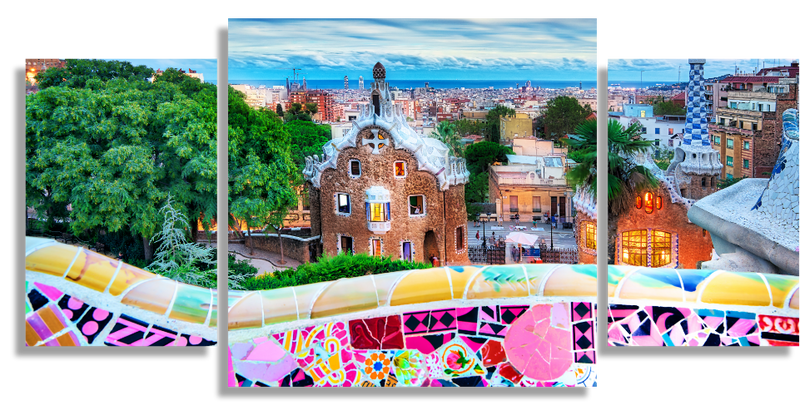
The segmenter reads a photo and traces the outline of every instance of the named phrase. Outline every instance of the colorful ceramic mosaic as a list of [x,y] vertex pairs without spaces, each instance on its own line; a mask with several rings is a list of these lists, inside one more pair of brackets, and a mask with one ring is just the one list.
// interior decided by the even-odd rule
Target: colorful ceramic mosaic
[[308,386],[329,387],[393,387],[412,386],[427,387],[596,386],[595,356],[596,320],[596,267],[591,265],[541,265],[526,265],[450,267],[416,270],[259,292],[233,292],[229,314],[229,385],[237,387],[265,386],[298,387]]
[[627,266],[609,266],[608,345],[613,346],[798,346],[798,329],[798,278],[794,276],[752,273],[735,273],[726,271],[658,269]]
[[156,275],[88,250],[46,239],[28,237],[26,241],[26,346],[206,346],[216,344],[216,290],[184,284]]

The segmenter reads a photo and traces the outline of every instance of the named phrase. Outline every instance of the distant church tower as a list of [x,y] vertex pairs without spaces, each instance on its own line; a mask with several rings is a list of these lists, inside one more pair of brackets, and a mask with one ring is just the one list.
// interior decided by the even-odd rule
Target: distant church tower
[[306,79],[304,76],[303,81],[303,91],[306,91],[307,90],[307,86]]
[[667,171],[667,176],[674,176],[675,185],[680,191],[681,196],[688,199],[698,200],[714,192],[716,188],[716,182],[721,172],[722,166],[719,157],[719,152],[713,149],[710,143],[708,131],[708,125],[704,83],[704,67],[705,59],[689,59],[690,68],[687,92],[687,102],[686,121],[683,141],[675,149],[675,155]]
[[344,89],[347,90],[349,89],[348,76],[345,75],[344,78]]
[[359,76],[359,89],[362,90],[364,89],[364,83],[363,76]]

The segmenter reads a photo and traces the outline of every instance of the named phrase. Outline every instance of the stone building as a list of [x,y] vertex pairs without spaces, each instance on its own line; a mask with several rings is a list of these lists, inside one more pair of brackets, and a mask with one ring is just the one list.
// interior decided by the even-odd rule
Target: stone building
[[[712,241],[710,236],[705,230],[689,221],[687,213],[692,203],[681,197],[669,183],[661,178],[657,190],[643,191],[636,196],[636,205],[618,220],[616,229],[615,264],[625,264],[638,266],[695,269],[704,261],[710,260],[712,256]],[[662,175],[651,168],[658,176]]]
[[346,252],[364,253],[418,261],[427,261],[436,256],[442,263],[469,264],[467,252],[467,215],[464,194],[464,186],[469,176],[464,159],[454,157],[448,147],[437,140],[421,136],[409,126],[400,106],[392,103],[384,67],[378,62],[374,67],[370,93],[370,103],[362,108],[350,131],[344,137],[331,140],[323,147],[324,156],[309,157],[303,174],[310,186],[311,223],[312,235],[320,235],[321,250],[330,255]]
[[535,221],[540,221],[552,215],[557,215],[562,222],[572,222],[573,213],[571,201],[572,191],[565,177],[567,162],[565,148],[555,148],[553,141],[534,138],[522,139],[517,138],[511,142],[515,155],[507,155],[510,164],[503,166],[491,166],[489,176],[489,200],[496,203],[496,213],[508,220],[519,213],[521,222]]

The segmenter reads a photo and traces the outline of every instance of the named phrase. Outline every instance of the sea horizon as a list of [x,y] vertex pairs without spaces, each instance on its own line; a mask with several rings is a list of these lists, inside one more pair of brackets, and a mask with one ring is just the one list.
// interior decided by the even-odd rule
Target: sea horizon
[[[389,86],[401,89],[424,88],[426,82],[433,88],[439,89],[476,88],[487,88],[502,89],[523,87],[528,80],[495,80],[490,79],[486,80],[387,80]],[[581,87],[586,90],[597,87],[597,80],[590,81],[577,79],[578,80],[531,80],[531,86],[554,89],[561,89],[569,87]],[[306,80],[308,89],[344,89],[344,79],[323,79],[321,80]],[[228,84],[244,84],[257,87],[263,85],[267,87],[286,85],[286,79],[275,80],[253,79],[229,79]],[[358,89],[358,77],[349,79],[349,90]],[[368,89],[373,80],[364,80],[364,88]]]
[[620,81],[608,80],[608,86],[610,87],[619,85],[622,88],[644,88],[658,86],[669,86],[677,83],[673,80],[674,81],[638,81],[624,80]]

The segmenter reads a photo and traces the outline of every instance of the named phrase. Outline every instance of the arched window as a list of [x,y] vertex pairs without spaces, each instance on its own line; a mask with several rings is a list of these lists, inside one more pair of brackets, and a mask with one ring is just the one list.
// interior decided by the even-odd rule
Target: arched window
[[648,215],[654,211],[654,205],[655,203],[653,194],[649,192],[646,192],[644,196],[644,205],[645,211]]
[[663,204],[662,203],[662,198],[663,197],[660,196],[656,197],[655,204],[656,209],[658,210],[662,209]]
[[636,207],[637,209],[641,209],[643,205],[643,201],[641,196],[637,195],[636,202]]

